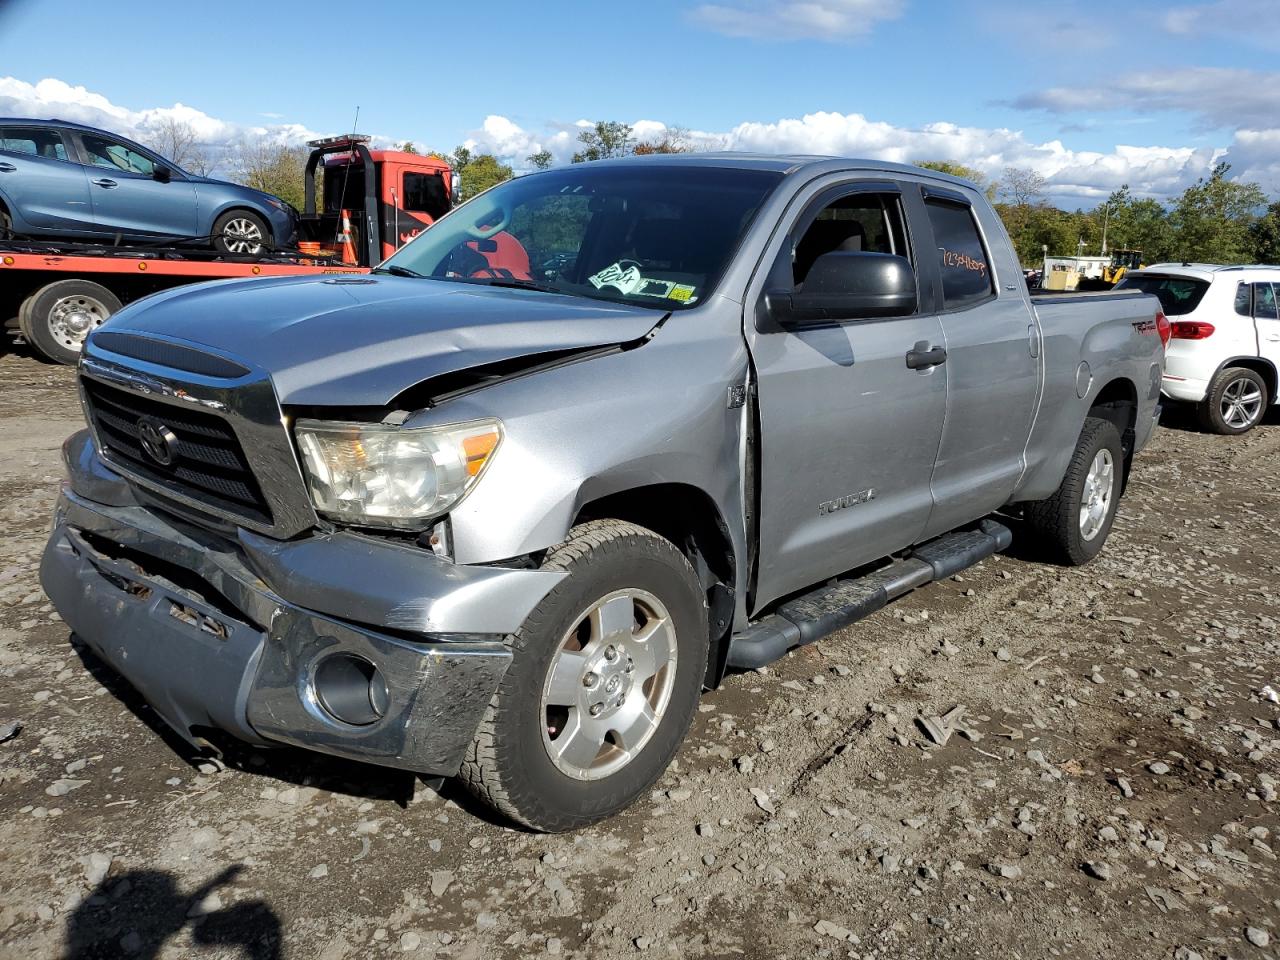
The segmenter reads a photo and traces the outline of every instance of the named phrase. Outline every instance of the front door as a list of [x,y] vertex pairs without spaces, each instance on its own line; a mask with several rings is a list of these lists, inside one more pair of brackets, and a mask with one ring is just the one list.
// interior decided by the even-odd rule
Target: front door
[[127,143],[99,134],[81,133],[81,151],[89,181],[96,232],[103,235],[118,234],[190,239],[197,235],[197,214],[195,188],[181,173],[171,168],[171,179],[167,182],[155,180],[155,171],[160,162]]
[[985,239],[1000,228],[997,222],[983,223],[963,193],[931,187],[925,189],[924,203],[932,234],[932,254],[939,279],[942,304],[941,320],[946,347],[949,395],[944,429],[931,485],[935,503],[925,536],[939,535],[1007,504],[1025,467],[1025,452],[1037,406],[1040,387],[1039,332],[1024,293],[1020,267],[1007,253],[1003,263],[994,258],[991,251],[1009,249],[1007,244],[996,245]]
[[[926,297],[915,313],[903,317],[835,321],[820,327],[780,329],[762,309],[763,290],[748,313],[747,334],[756,372],[759,416],[759,545],[754,607],[913,544],[924,529],[932,506],[929,484],[943,426],[948,376],[946,364],[910,369],[905,355],[921,344],[940,345],[943,330]],[[818,192],[795,220],[772,259],[764,290],[803,289],[806,273],[818,256],[838,249],[897,254],[915,260],[898,184],[886,182],[840,184]]]

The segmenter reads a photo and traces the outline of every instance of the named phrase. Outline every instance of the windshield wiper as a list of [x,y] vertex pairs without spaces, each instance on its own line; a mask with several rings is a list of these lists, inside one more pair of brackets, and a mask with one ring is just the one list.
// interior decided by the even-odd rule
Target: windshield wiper
[[385,273],[402,277],[425,279],[426,276],[414,270],[400,265],[393,264],[376,268],[371,271],[373,273]]
[[470,278],[465,282],[497,287],[532,290],[543,292],[570,295],[567,291],[549,284],[541,283],[536,281],[517,278],[510,278],[496,277],[494,278]]

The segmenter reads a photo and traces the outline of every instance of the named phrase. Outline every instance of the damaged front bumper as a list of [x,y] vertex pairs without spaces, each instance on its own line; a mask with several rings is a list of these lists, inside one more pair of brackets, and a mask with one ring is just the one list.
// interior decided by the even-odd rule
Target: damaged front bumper
[[140,494],[99,460],[86,433],[79,433],[64,446],[71,481],[61,495],[41,567],[41,583],[63,619],[88,646],[131,683],[170,726],[186,739],[199,744],[202,729],[215,727],[250,743],[280,742],[430,775],[454,775],[511,657],[501,637],[515,631],[564,573],[455,565],[423,550],[350,533],[319,534],[291,541],[274,541],[240,530],[232,540],[139,502]]

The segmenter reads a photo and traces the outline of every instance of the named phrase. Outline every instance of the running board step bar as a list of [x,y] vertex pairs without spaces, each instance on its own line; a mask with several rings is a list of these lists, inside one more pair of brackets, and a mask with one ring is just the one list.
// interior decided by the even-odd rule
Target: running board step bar
[[775,661],[794,648],[812,643],[870,615],[911,590],[950,576],[1008,547],[1012,541],[1011,531],[1002,524],[986,518],[977,529],[950,533],[915,548],[909,557],[894,562],[863,577],[828,584],[780,605],[775,613],[762,619],[731,638],[727,666],[742,670],[755,669]]

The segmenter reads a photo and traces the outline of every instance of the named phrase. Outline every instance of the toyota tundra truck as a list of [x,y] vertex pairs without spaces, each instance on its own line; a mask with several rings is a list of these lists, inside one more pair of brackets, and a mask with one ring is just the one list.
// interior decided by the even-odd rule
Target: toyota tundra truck
[[458,207],[367,275],[229,280],[157,293],[125,307],[86,340],[78,378],[88,428],[65,442],[67,470],[41,572],[43,586],[72,631],[193,744],[209,744],[215,730],[258,745],[286,744],[461,782],[497,812],[537,831],[574,829],[623,810],[659,778],[687,733],[699,696],[731,670],[756,669],[1009,546],[1012,528],[1048,560],[1085,564],[1106,542],[1135,455],[1153,435],[1168,327],[1157,300],[1140,292],[1031,298],[1006,232],[985,196],[969,183],[915,167],[843,159],[708,154],[585,163],[510,180]]

